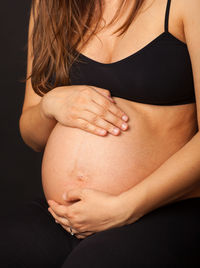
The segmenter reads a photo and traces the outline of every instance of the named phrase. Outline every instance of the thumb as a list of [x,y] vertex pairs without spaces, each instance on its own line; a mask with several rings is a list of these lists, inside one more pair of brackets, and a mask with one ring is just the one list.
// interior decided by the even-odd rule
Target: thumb
[[63,195],[63,198],[64,200],[69,202],[72,201],[77,201],[82,199],[82,194],[83,196],[82,189],[78,188],[80,189],[76,189],[70,190],[66,193],[66,191]]

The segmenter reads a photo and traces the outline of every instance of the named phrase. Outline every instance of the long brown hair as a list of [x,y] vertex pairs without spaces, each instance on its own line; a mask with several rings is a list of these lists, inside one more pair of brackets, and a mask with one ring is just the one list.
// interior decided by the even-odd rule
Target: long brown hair
[[[70,84],[69,70],[73,62],[77,59],[78,55],[77,47],[80,43],[82,49],[87,43],[92,35],[96,34],[99,24],[102,19],[104,0],[32,0],[31,9],[34,20],[34,24],[31,39],[33,51],[32,73],[25,80],[31,78],[32,86],[34,90],[38,95],[42,96],[53,88]],[[122,26],[116,30],[113,34],[119,32],[118,37],[127,31],[137,12],[145,0],[135,0],[135,3],[130,11],[128,18]],[[113,18],[107,27],[114,23],[119,16],[121,10],[129,0],[122,0],[122,4],[117,10]],[[93,31],[91,28],[94,24]],[[87,33],[87,39],[85,37]]]

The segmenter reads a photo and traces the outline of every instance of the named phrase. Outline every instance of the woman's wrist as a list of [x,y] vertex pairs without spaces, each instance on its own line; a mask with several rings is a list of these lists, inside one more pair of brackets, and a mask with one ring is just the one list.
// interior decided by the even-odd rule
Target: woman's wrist
[[144,192],[142,193],[139,187],[136,186],[124,192],[119,195],[118,196],[118,202],[120,207],[123,208],[124,219],[124,223],[126,224],[130,224],[136,221],[142,217],[145,213],[144,209],[143,211],[144,206],[145,208],[146,196]]

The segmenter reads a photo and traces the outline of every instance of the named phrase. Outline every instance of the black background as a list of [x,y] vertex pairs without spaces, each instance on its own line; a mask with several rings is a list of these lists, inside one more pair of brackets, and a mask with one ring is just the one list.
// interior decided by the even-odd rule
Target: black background
[[1,167],[0,194],[1,201],[0,203],[1,211],[8,211],[9,208],[26,202],[42,195],[41,176],[41,165],[42,153],[35,152],[24,143],[20,135],[19,128],[19,119],[24,98],[25,84],[19,81],[26,77],[27,51],[28,27],[31,1],[23,0],[18,1],[9,0],[1,2],[0,15],[1,34],[1,46],[0,51],[1,55],[0,74],[1,81],[0,111],[1,133],[0,132],[1,142],[1,151],[0,155]]

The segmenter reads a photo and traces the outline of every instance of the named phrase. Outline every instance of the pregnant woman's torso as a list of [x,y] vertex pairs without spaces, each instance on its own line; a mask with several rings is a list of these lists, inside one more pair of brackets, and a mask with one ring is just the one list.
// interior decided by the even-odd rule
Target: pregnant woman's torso
[[[166,86],[167,81],[163,81],[163,89],[161,85],[159,93],[158,92],[159,83],[155,84],[156,78],[148,75],[145,71],[145,61],[140,69],[139,63],[136,73],[130,70],[131,64],[136,64],[131,60],[140,61],[142,56],[146,61],[146,65],[149,69],[152,61],[149,57],[156,51],[156,46],[161,40],[163,49],[168,41],[169,53],[172,57],[174,47],[181,47],[180,57],[185,52],[186,46],[180,41],[170,34],[163,33],[151,43],[139,49],[129,57],[124,58],[124,60],[112,60],[113,64],[104,64],[99,61],[92,60],[94,57],[91,52],[95,45],[93,40],[84,52],[88,55],[90,50],[91,57],[87,57],[82,54],[80,57],[87,61],[88,65],[79,65],[81,69],[81,76],[73,78],[74,84],[89,84],[112,90],[111,93],[118,106],[129,116],[128,129],[117,136],[110,134],[104,137],[95,135],[80,129],[76,128],[67,127],[57,124],[51,133],[44,152],[42,167],[42,179],[44,192],[47,199],[52,199],[62,203],[62,194],[68,190],[79,187],[93,188],[114,194],[118,194],[129,189],[147,177],[172,155],[188,142],[197,131],[196,107],[194,101],[189,101],[184,104],[174,105],[167,105],[166,95],[169,99],[167,100],[172,102],[173,94],[183,99],[184,95],[173,91],[177,90],[177,86],[171,85],[167,93],[162,91]],[[147,83],[139,85],[138,78],[140,74],[148,81],[150,85],[148,93]],[[186,85],[179,82],[180,90],[185,94],[191,94]],[[158,68],[169,72],[169,80],[172,79],[173,72],[172,68],[167,68],[165,65]],[[163,51],[153,65],[156,71],[159,65]],[[188,196],[200,196],[200,189],[196,189]],[[138,100],[138,94],[142,94],[146,96],[147,101]],[[166,105],[158,105],[158,99],[166,101]],[[122,46],[130,44],[131,37],[129,35],[129,43],[127,40]],[[92,72],[96,72],[98,76],[91,78]],[[166,80],[166,74],[161,72],[162,78]],[[120,82],[124,89],[125,94],[120,89]],[[133,75],[137,75],[137,79],[131,80]],[[158,96],[157,103],[153,95]],[[178,82],[176,77],[174,77],[174,83]],[[187,69],[180,69],[187,73]],[[178,97],[173,100],[178,102]],[[176,58],[172,59],[176,64]],[[155,104],[152,103],[154,98]]]
[[129,116],[129,129],[118,136],[113,136],[112,134],[102,137],[86,132],[80,129],[67,127],[57,124],[52,132],[45,150],[43,161],[43,170],[42,174],[44,190],[47,198],[53,199],[62,202],[62,197],[63,193],[70,189],[78,187],[86,187],[98,189],[109,193],[118,194],[128,189],[144,179],[157,168],[167,159],[189,141],[196,132],[194,104],[182,105],[178,107],[159,107],[136,103],[130,103],[129,101],[118,98],[114,98],[116,102]]

